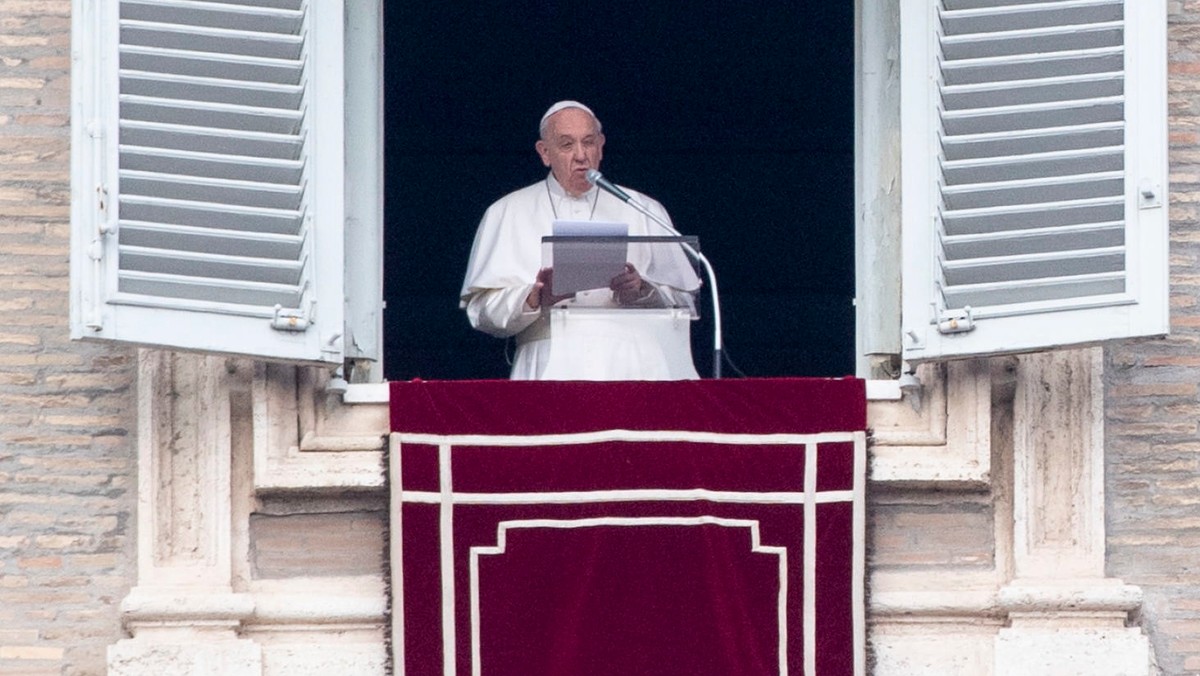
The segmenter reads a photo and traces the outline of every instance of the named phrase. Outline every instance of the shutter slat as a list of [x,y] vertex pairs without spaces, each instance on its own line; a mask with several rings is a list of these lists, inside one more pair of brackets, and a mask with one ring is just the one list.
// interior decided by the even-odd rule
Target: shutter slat
[[298,133],[303,117],[301,111],[281,111],[277,109],[248,107],[214,103],[186,102],[167,99],[154,99],[122,95],[120,99],[120,111],[123,118],[130,120],[151,120],[164,123],[252,132],[283,134]]
[[121,206],[121,221],[140,221],[200,227],[236,229],[249,233],[262,233],[268,236],[278,234],[296,235],[303,231],[303,213],[295,210],[260,208],[241,205],[226,205],[132,194],[124,197]]
[[943,199],[947,212],[1003,206],[1039,204],[1124,196],[1123,173],[1119,171],[1086,175],[1056,176],[1047,178],[943,187]]
[[1035,54],[1046,54],[1064,51],[1080,51],[1117,45],[1122,41],[1123,22],[1108,22],[1098,24],[1063,26],[992,33],[946,36],[942,43],[944,57],[948,59],[966,59]]
[[947,110],[943,115],[943,130],[948,135],[990,133],[1069,126],[1073,124],[1086,125],[1121,121],[1123,112],[1123,96],[1077,101],[1054,102],[957,111]]
[[303,95],[302,87],[291,85],[279,85],[271,83],[253,82],[129,71],[121,71],[121,94],[150,99],[169,99],[189,101],[203,101],[261,108],[296,109],[300,107]]
[[947,235],[942,238],[943,250],[947,257],[953,259],[988,258],[1009,255],[1021,255],[1091,249],[1119,246],[1124,245],[1124,226],[1120,221],[1104,224],[1092,224],[1043,228],[962,235]]
[[1074,150],[1085,150],[1090,148],[1120,146],[1124,138],[1122,121],[1115,121],[1106,123],[1016,131],[969,134],[943,138],[942,145],[945,158],[950,161],[998,156],[1012,156],[1035,153]]
[[303,187],[237,180],[215,179],[137,171],[121,171],[120,176],[125,195],[144,195],[163,198],[224,205],[236,205],[272,209],[299,210],[304,193]]
[[299,260],[303,244],[302,237],[287,235],[272,235],[260,232],[248,233],[234,230],[185,226],[135,221],[121,221],[122,240],[130,246],[151,249],[170,249],[180,251],[234,256],[239,255],[260,258],[287,260]]
[[302,178],[303,163],[295,160],[277,160],[269,158],[248,158],[207,153],[180,151],[121,145],[121,169],[147,172],[281,184],[298,184]]
[[1095,273],[1114,273],[1123,270],[1125,253],[1124,247],[1110,247],[1093,250],[1079,250],[1068,253],[1061,252],[1009,255],[968,259],[963,261],[946,260],[943,264],[943,280],[947,285],[962,286],[993,283],[1007,283],[1048,278],[1077,276]]
[[1044,228],[1121,220],[1124,216],[1124,196],[1119,199],[1114,197],[1077,201],[1037,204],[1007,205],[988,208],[963,210],[941,215],[944,232],[954,234],[970,234],[1016,230],[1031,228]]
[[980,108],[997,108],[1008,105],[1021,105],[1083,99],[1097,99],[1122,96],[1123,88],[1123,75],[1119,71],[1078,76],[1022,81],[988,82],[975,84],[947,86],[943,88],[942,100],[947,108],[953,110]]
[[1123,17],[1122,0],[1068,0],[1061,2],[1049,2],[1015,5],[985,6],[972,9],[943,11],[942,16],[943,29],[947,35],[971,33],[997,32],[1058,26],[1066,26],[1101,22],[1120,21]]
[[220,54],[294,60],[301,56],[304,41],[296,34],[278,34],[237,30],[203,29],[197,27],[136,21],[122,21],[121,26],[121,43],[125,45],[176,51],[210,52]]
[[303,69],[301,60],[273,59],[235,55],[225,55],[196,51],[186,51],[134,46],[122,46],[120,53],[120,66],[122,70],[157,73],[293,85],[301,84]]
[[[281,9],[300,12],[305,0],[201,0],[203,1],[229,5],[240,5],[254,7]],[[1026,2],[1029,0],[1021,0]]]
[[[1041,279],[1000,284],[988,284],[968,285],[943,290],[945,301],[949,307],[960,307],[984,308],[975,312],[977,317],[1002,314],[1003,310],[989,309],[998,306],[1024,304],[1048,301],[1062,301],[1097,296],[1123,294],[1125,290],[1125,277],[1123,273],[1100,273],[1061,278]],[[1042,311],[1055,307],[1051,305],[1037,308]],[[1085,307],[1085,302],[1076,304]]]
[[1017,5],[1027,5],[1039,2],[1043,2],[1054,1],[1059,2],[1062,0],[942,0],[942,4],[945,9],[949,11],[953,11],[975,9],[986,9]]
[[122,0],[120,14],[121,20],[133,20],[209,28],[292,34],[299,33],[303,20],[303,12],[298,9],[282,9],[261,3],[238,4],[214,2],[197,2],[186,0]]
[[1090,172],[1120,172],[1123,166],[1124,147],[1098,147],[1075,151],[1042,153],[1012,156],[1004,155],[943,162],[943,178],[948,186],[977,183],[1012,181],[1024,178],[1039,178],[1081,175]]
[[1034,80],[1048,78],[1118,72],[1124,69],[1124,56],[1122,48],[1114,46],[1102,48],[1045,54],[967,59],[957,62],[944,62],[941,73],[944,84],[951,85],[1006,81]]
[[[196,301],[207,301],[218,307],[225,306],[240,313],[255,307],[261,308],[255,314],[269,316],[268,309],[277,305],[287,308],[299,307],[301,300],[301,290],[289,285],[247,282],[235,283],[222,279],[187,278],[134,271],[122,270],[118,277],[118,291],[123,294],[145,295],[142,304],[159,306],[164,298]],[[129,298],[122,301],[132,304],[138,304],[138,298]],[[185,309],[197,309],[191,305],[184,305]]]
[[233,282],[253,282],[296,286],[301,278],[303,265],[301,260],[285,260],[203,252],[157,249],[122,244],[120,248],[123,261],[122,270],[130,272],[155,273],[170,277],[217,278]]
[[229,130],[216,130],[208,128],[148,121],[122,121],[120,132],[120,143],[130,147],[150,147],[198,152],[209,152],[235,156],[282,159],[299,159],[303,146],[303,138],[295,134],[277,134]]

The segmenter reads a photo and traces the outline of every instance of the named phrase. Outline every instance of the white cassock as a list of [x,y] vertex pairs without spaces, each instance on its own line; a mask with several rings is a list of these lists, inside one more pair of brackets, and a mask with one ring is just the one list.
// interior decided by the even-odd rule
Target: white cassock
[[[571,197],[550,174],[547,179],[506,195],[487,209],[476,233],[459,301],[473,327],[496,337],[515,336],[517,346],[510,378],[521,380],[540,379],[550,354],[550,322],[542,309],[530,309],[525,303],[542,264],[541,237],[551,235],[554,220],[618,222],[628,224],[630,236],[667,235],[662,228],[632,207],[613,196],[594,188],[579,197]],[[700,283],[681,248],[670,246],[671,260],[663,260],[664,247],[657,247],[653,256],[650,247],[631,246],[629,260],[647,282],[656,288],[647,306],[690,305]],[[642,362],[661,361],[661,346],[632,344],[621,347],[619,361],[610,365],[613,371],[596,379],[636,379]],[[592,306],[618,307],[609,289],[581,293],[576,301]],[[671,222],[661,203],[625,187],[625,191],[661,219]]]

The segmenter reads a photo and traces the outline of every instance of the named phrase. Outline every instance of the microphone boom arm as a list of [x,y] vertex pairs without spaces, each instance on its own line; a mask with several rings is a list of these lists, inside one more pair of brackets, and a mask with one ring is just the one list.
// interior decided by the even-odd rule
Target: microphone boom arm
[[[722,326],[717,279],[712,265],[704,255],[684,241],[681,245],[685,252],[701,265],[710,281],[714,323],[713,379],[721,379],[723,348]],[[587,172],[587,180],[610,193],[636,210],[673,236],[682,237],[684,236],[669,223],[655,214],[645,206],[602,176],[598,170],[592,169]]]

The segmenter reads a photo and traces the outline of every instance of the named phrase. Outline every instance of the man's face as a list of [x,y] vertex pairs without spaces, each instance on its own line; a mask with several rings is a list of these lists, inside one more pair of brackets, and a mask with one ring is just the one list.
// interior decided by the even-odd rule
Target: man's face
[[586,192],[591,186],[585,177],[588,169],[599,169],[605,137],[597,131],[594,117],[579,108],[566,108],[552,115],[547,121],[546,137],[538,141],[535,146],[545,166],[549,167],[557,181],[569,194],[577,196]]

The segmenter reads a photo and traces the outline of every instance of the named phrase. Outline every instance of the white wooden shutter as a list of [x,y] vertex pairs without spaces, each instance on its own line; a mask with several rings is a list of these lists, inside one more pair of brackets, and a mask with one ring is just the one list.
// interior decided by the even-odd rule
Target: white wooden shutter
[[1166,14],[1164,0],[902,0],[903,324],[905,357],[909,361],[1042,348],[1167,332]]
[[343,17],[341,0],[101,0],[75,3],[74,49],[80,56],[73,73],[73,188],[72,332],[74,336],[292,360],[341,363],[343,341]]

